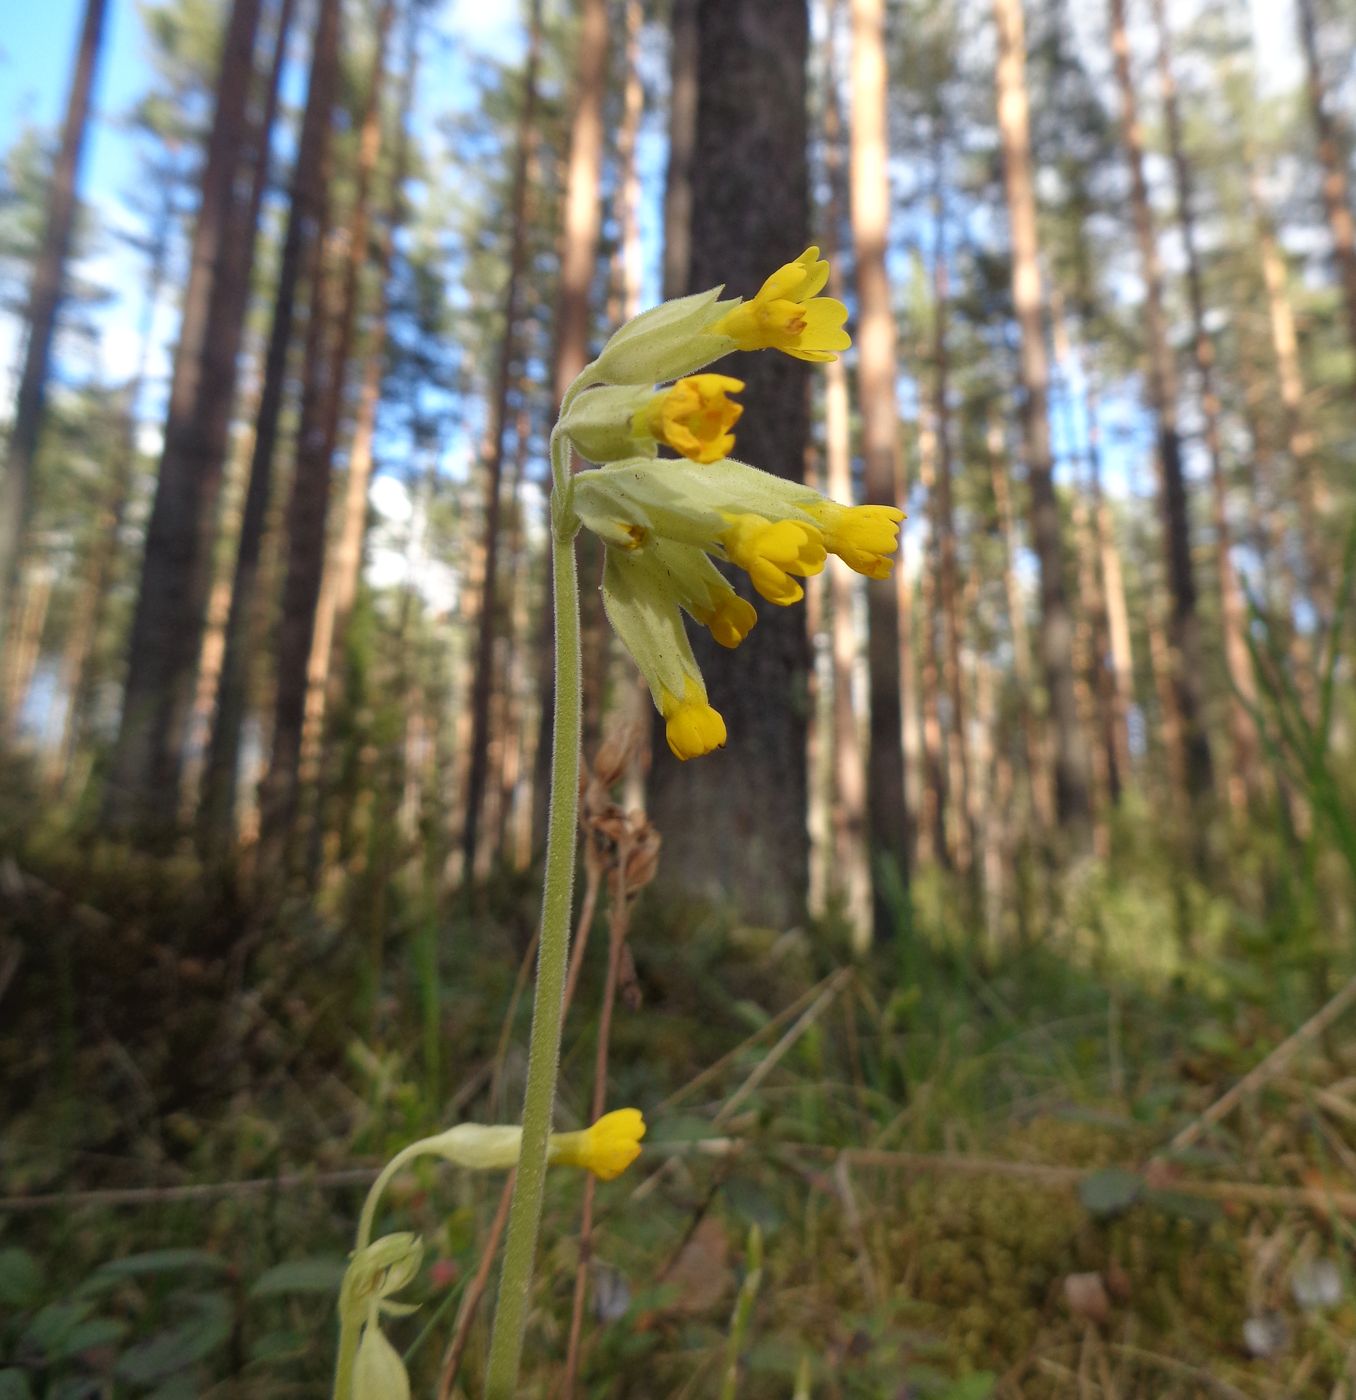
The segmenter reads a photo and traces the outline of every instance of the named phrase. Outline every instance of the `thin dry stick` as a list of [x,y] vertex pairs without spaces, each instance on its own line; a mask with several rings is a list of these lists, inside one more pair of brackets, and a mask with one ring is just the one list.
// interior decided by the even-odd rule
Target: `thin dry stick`
[[[630,845],[628,827],[617,842],[616,886],[612,893],[609,924],[609,961],[599,1021],[591,1120],[595,1121],[602,1116],[606,1101],[610,1033],[622,953],[628,925],[628,905],[625,881]],[[562,1390],[563,1400],[572,1400],[576,1383],[591,1250],[591,1238],[596,1180],[590,1172],[585,1182],[581,1214],[580,1237],[565,1374]]]
[[840,1155],[835,1165],[833,1177],[847,1222],[856,1239],[858,1263],[866,1296],[877,1308],[881,1302],[881,1288],[871,1259],[863,1221],[851,1180],[849,1159]]
[[1303,1047],[1325,1031],[1356,999],[1356,978],[1353,978],[1319,1011],[1267,1056],[1241,1080],[1175,1136],[1169,1144],[1169,1150],[1180,1150],[1193,1144],[1209,1129],[1230,1113],[1241,1100],[1271,1077],[1281,1072]]
[[602,876],[602,865],[586,860],[585,865],[586,886],[569,967],[565,991],[565,1001],[567,1008],[572,1001],[580,974],[584,955],[595,913]]
[[442,1360],[436,1394],[438,1400],[448,1400],[470,1337],[470,1323],[487,1288],[499,1241],[506,1224],[511,1199],[515,1173],[510,1171],[506,1179],[494,1220],[476,1273],[463,1300],[456,1329]]
[[283,1173],[274,1176],[217,1182],[142,1188],[108,1188],[85,1191],[19,1195],[0,1198],[0,1213],[19,1213],[54,1208],[73,1210],[82,1206],[150,1205],[207,1200],[308,1187],[322,1190],[348,1186],[371,1185],[379,1173],[379,1167],[345,1169],[325,1173],[305,1172]]

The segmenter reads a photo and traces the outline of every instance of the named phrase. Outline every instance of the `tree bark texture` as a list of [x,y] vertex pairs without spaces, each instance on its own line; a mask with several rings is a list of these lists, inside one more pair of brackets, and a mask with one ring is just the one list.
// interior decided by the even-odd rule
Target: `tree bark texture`
[[236,190],[248,129],[247,115],[260,10],[259,0],[235,0],[228,23],[217,88],[217,106],[207,149],[155,497],[147,530],[138,596],[131,630],[122,717],[105,798],[109,826],[154,842],[166,838],[175,821],[184,736],[191,713],[210,579],[218,495],[223,468],[255,229],[243,227],[249,209]]
[[[728,748],[685,764],[676,761],[659,738],[652,780],[654,816],[665,842],[660,876],[668,890],[734,903],[746,917],[779,924],[801,917],[808,886],[806,727],[808,643],[802,609],[761,606],[756,630],[735,653],[719,648],[702,634],[693,639],[714,706],[727,719]],[[731,293],[753,296],[770,271],[800,254],[808,242],[806,71],[808,20],[805,0],[702,0],[696,11],[698,90],[693,170],[690,290],[725,284]],[[766,350],[714,366],[746,381],[746,410],[738,431],[739,457],[785,477],[802,480],[808,432],[808,365]],[[752,597],[742,573],[735,585]]]
[[32,275],[27,308],[27,338],[0,491],[0,644],[4,643],[11,591],[18,571],[23,535],[31,507],[34,465],[45,404],[52,346],[63,292],[77,205],[76,179],[87,130],[92,90],[108,0],[86,0],[60,143],[52,172],[44,234]]
[[1040,267],[1026,75],[1025,34],[1021,0],[993,0],[999,43],[997,99],[1012,247],[1012,292],[1021,335],[1019,369],[1022,391],[1022,418],[1033,545],[1039,564],[1041,608],[1038,645],[1048,696],[1048,717],[1055,759],[1055,792],[1059,821],[1074,845],[1085,845],[1090,833],[1089,759],[1078,722],[1072,659],[1073,628],[1066,583],[1058,503],[1054,488],[1048,405],[1049,367],[1045,339],[1045,308]]

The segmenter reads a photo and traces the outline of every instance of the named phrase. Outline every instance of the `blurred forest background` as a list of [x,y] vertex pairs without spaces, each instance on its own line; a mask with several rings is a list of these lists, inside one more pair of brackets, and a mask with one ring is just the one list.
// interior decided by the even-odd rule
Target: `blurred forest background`
[[[552,700],[544,447],[560,395],[615,324],[660,299],[721,283],[742,296],[812,242],[831,260],[856,347],[824,371],[765,354],[729,366],[750,382],[738,456],[849,501],[897,502],[909,515],[892,584],[833,570],[705,672],[731,733],[724,752],[678,765],[586,586],[586,759],[577,979],[562,1071],[560,1126],[586,1120],[595,1079],[651,1121],[645,1154],[580,1231],[577,1180],[550,1183],[524,1395],[1356,1397],[1356,778],[1350,598],[1356,564],[1356,8],[1341,0],[53,0],[0,38],[0,344],[6,368],[0,561],[0,1397],[328,1395],[336,1283],[366,1182],[396,1146],[461,1118],[512,1122],[520,1110]],[[479,1393],[502,1184],[429,1169],[402,1179],[391,1222],[429,1241],[418,1316],[391,1324],[421,1395]]]

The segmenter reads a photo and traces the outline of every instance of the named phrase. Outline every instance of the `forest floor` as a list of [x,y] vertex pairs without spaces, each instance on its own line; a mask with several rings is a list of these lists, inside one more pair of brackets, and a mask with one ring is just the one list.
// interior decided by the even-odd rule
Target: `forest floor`
[[[1248,915],[1251,872],[1241,861],[1225,896],[1158,869],[1143,849],[1121,869],[1091,865],[1061,883],[1059,909],[1032,946],[986,947],[949,914],[956,892],[940,875],[919,881],[908,935],[860,963],[833,926],[770,931],[642,895],[628,939],[636,970],[612,1027],[610,1106],[639,1105],[650,1124],[641,1161],[616,1182],[599,1186],[581,1396],[901,1397],[1356,1397],[1356,969],[1325,951],[1351,938]],[[10,823],[0,847],[0,1396],[326,1396],[337,1278],[372,1171],[404,1142],[462,1119],[510,1121],[520,1100],[529,998],[514,992],[535,919],[536,889],[525,875],[477,891],[475,906],[439,909],[380,872],[313,899],[253,908],[190,861],[152,861]],[[431,1396],[501,1193],[501,1181],[429,1165],[398,1179],[384,1225],[421,1232],[426,1246],[415,1315],[390,1322],[420,1396]],[[522,1395],[557,1394],[574,1287],[580,1179],[552,1173]],[[571,1127],[587,1116],[606,935],[596,931],[565,1039],[559,1121]],[[738,1343],[737,1389],[724,1392],[732,1311],[756,1225],[765,1254],[752,1313]],[[455,1394],[479,1394],[493,1292],[470,1329]]]

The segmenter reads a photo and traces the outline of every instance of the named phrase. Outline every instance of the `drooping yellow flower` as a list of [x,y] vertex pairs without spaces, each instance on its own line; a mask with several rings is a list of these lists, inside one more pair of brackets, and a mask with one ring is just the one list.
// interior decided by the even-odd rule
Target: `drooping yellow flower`
[[788,606],[803,599],[804,590],[791,576],[807,577],[822,572],[827,554],[820,532],[812,525],[788,519],[772,522],[757,514],[740,514],[729,517],[729,526],[719,539],[728,558],[748,573],[755,588],[764,599],[777,605]]
[[632,421],[632,430],[638,436],[647,436],[667,445],[685,457],[702,464],[709,464],[728,456],[734,448],[735,439],[730,430],[742,414],[743,406],[732,401],[727,395],[744,390],[744,382],[729,376],[707,373],[684,378],[654,396]]
[[894,555],[898,547],[899,525],[905,515],[895,507],[880,505],[848,506],[826,499],[802,507],[818,523],[826,549],[840,558],[853,570],[875,580],[889,579],[893,571]]
[[848,348],[852,341],[843,327],[848,313],[843,303],[833,298],[817,296],[828,280],[829,264],[819,258],[819,247],[811,246],[796,261],[783,265],[768,277],[755,297],[723,315],[711,328],[711,334],[728,336],[738,349],[748,351],[772,348],[806,361],[825,362],[837,359],[836,352]]
[[689,610],[697,621],[707,627],[716,643],[728,649],[735,649],[745,639],[757,621],[757,613],[754,606],[728,586],[717,594],[706,607],[695,606]]
[[640,1140],[645,1136],[646,1126],[642,1113],[636,1108],[623,1108],[606,1114],[586,1130],[551,1134],[548,1159],[553,1163],[573,1166],[588,1170],[601,1180],[613,1180],[629,1167],[641,1153]]
[[666,722],[665,728],[666,738],[671,752],[682,761],[703,756],[726,745],[727,731],[723,717],[708,702],[703,687],[690,685],[681,699],[665,691],[660,698],[660,710]]

